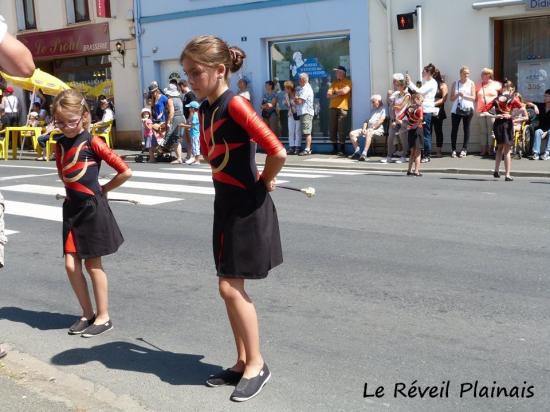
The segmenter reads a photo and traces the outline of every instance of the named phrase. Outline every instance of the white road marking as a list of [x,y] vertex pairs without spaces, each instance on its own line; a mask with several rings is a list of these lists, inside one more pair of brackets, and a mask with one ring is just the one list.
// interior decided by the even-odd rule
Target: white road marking
[[16,165],[0,164],[0,167],[11,168],[23,168],[32,169],[51,170],[57,170],[56,167],[36,166]]
[[176,180],[196,181],[203,182],[212,182],[212,178],[210,175],[206,176],[186,174],[177,174],[156,172],[140,171],[136,171],[134,170],[132,174],[133,177],[151,178],[155,179]]
[[20,233],[18,231],[6,229],[4,232],[6,236],[10,236],[9,235]]
[[46,176],[57,175],[57,173],[48,173],[46,174],[39,174],[41,175],[36,174],[22,175],[10,176],[0,177],[0,181],[3,181],[12,180],[25,178],[38,177]]
[[[154,205],[177,201],[184,199],[178,198],[157,196],[153,196],[130,193],[125,193],[117,191],[111,191],[108,196],[115,198],[124,198],[130,200],[134,200],[143,205]],[[30,193],[34,194],[55,196],[57,194],[63,194],[65,190],[61,187],[33,185],[29,184],[22,184],[20,185],[6,186],[0,188],[3,191],[10,191],[24,193]]]
[[[191,193],[211,195],[214,194],[214,188],[212,187],[197,186],[172,184],[158,183],[146,182],[130,180],[130,181],[125,182],[121,188],[127,188],[149,190],[153,190],[173,192],[180,193]],[[100,183],[103,184],[107,183],[109,181],[106,179],[99,179]]]
[[62,209],[61,207],[36,204],[24,202],[5,200],[5,215],[11,215],[20,216],[53,221],[60,222],[62,221]]

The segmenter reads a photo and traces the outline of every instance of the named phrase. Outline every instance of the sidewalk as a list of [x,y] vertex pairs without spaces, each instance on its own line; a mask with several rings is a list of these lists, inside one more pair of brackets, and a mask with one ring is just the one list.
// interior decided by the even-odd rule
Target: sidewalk
[[[382,172],[386,171],[395,172],[407,172],[407,163],[400,164],[394,163],[386,164],[380,162],[381,156],[371,156],[365,163],[333,155],[319,154],[313,154],[308,156],[298,156],[294,155],[288,156],[285,165],[287,167],[299,167],[335,169],[341,169]],[[448,155],[442,158],[432,158],[430,163],[422,163],[421,168],[422,173],[445,173],[479,175],[492,174],[494,166],[494,159],[483,159],[477,155],[469,155],[465,158],[452,158]],[[534,161],[526,158],[512,160],[512,175],[519,177],[539,177],[550,178],[550,161]],[[134,151],[116,150],[119,155],[126,157],[127,161],[133,162],[133,155],[138,153]],[[265,161],[265,154],[257,153],[256,158],[259,165],[263,165]],[[500,166],[500,171],[504,171],[503,161]]]

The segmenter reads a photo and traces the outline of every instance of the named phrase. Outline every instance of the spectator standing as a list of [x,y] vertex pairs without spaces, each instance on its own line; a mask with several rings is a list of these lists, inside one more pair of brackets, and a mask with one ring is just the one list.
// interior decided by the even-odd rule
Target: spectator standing
[[380,160],[380,162],[385,163],[391,162],[394,148],[395,136],[398,135],[402,145],[402,151],[399,160],[396,160],[396,163],[403,163],[408,152],[407,121],[405,118],[407,109],[410,104],[410,95],[407,90],[405,76],[400,73],[396,73],[393,77],[394,88],[397,90],[390,94],[391,91],[389,91],[388,103],[391,108],[390,123],[387,144],[387,157]]
[[423,136],[424,140],[423,147],[423,155],[422,162],[428,162],[431,160],[432,138],[431,129],[432,115],[437,111],[435,105],[435,97],[438,90],[438,86],[437,81],[432,77],[435,73],[436,69],[434,65],[430,63],[422,70],[422,86],[418,87],[412,83],[409,75],[407,74],[406,79],[410,90],[423,96],[423,101],[422,105],[423,113]]
[[168,98],[163,94],[161,92],[156,82],[152,82],[152,83],[149,87],[149,91],[151,96],[151,100],[152,116],[153,123],[165,123],[167,119],[167,110]]
[[550,159],[550,141],[549,137],[550,125],[550,89],[547,89],[544,93],[544,103],[538,106],[539,118],[539,123],[538,127],[535,131],[533,141],[533,154],[531,158],[533,160],[538,160],[542,141],[546,139],[546,148],[544,154],[539,158],[542,160],[546,160]]
[[237,84],[238,88],[238,95],[247,99],[250,103],[251,99],[251,94],[248,87],[248,81],[244,78],[240,78]]
[[438,85],[437,92],[435,96],[435,107],[436,109],[432,117],[432,130],[435,131],[436,139],[436,157],[442,157],[442,147],[444,139],[443,132],[443,122],[447,117],[445,109],[445,105],[448,95],[448,89],[447,85],[438,69],[436,69],[433,77],[436,81]]
[[4,95],[1,103],[4,108],[4,112],[6,121],[7,121],[6,126],[17,126],[19,121],[19,99],[13,94],[14,90],[12,86],[6,87]]
[[287,95],[286,90],[281,90],[279,82],[275,77],[275,91],[277,95],[277,99],[278,115],[280,123],[279,126],[280,136],[289,137],[288,121],[289,111],[289,107],[286,99]]
[[345,155],[345,141],[347,134],[348,117],[351,104],[351,96],[352,84],[351,80],[346,77],[347,73],[347,69],[343,66],[339,66],[334,69],[335,73],[336,79],[328,89],[327,96],[330,100],[329,110],[330,116],[330,136],[333,146],[333,154]]
[[157,144],[153,131],[153,123],[151,119],[151,110],[148,108],[143,108],[141,112],[141,116],[143,132],[143,143],[144,149],[147,149],[149,156],[149,162],[151,163],[155,162],[154,149]]
[[494,73],[492,69],[488,68],[484,68],[481,73],[481,81],[476,86],[476,115],[480,128],[480,154],[482,157],[489,156],[492,149],[491,150],[494,138],[493,126],[496,119],[492,116],[488,115],[485,109],[498,95],[502,89],[502,85],[500,82],[493,80]]
[[469,78],[470,74],[470,69],[466,66],[462,66],[460,70],[460,80],[453,82],[451,90],[451,101],[453,102],[451,112],[452,126],[451,137],[452,153],[450,157],[457,158],[457,149],[456,145],[458,129],[461,121],[463,122],[463,130],[464,138],[462,150],[458,156],[462,158],[467,156],[467,149],[470,136],[470,126],[474,111],[474,103],[476,95],[476,88],[474,82]]
[[[407,128],[408,132],[408,145],[411,151],[409,161],[407,175],[409,176],[413,175],[419,177],[423,175],[420,171],[421,159],[421,151],[424,145],[423,128],[424,123],[423,102],[424,98],[421,93],[416,93],[412,95],[412,103],[407,110],[407,116],[408,124]],[[412,172],[414,164],[414,172]]]
[[[196,100],[196,96],[191,90],[187,80],[180,80],[178,83],[179,90],[181,94],[181,98],[183,106],[183,110],[186,123],[190,121],[190,109],[187,105],[192,102]],[[185,141],[185,145],[187,153],[186,160],[189,160],[191,157],[192,145],[189,133],[189,128],[185,128],[181,127],[180,130],[180,135]]]
[[303,136],[306,142],[306,148],[298,154],[301,156],[311,155],[312,151],[311,147],[312,143],[312,132],[314,112],[314,93],[309,81],[309,75],[306,73],[301,73],[299,76],[300,87],[297,89],[296,96],[294,100],[297,105],[301,126]]
[[165,95],[168,97],[167,108],[167,113],[168,111],[166,122],[167,129],[166,140],[166,145],[176,152],[176,159],[171,162],[171,164],[183,164],[182,153],[182,149],[180,139],[180,125],[186,122],[184,115],[184,108],[177,85],[171,83],[164,91]]
[[[355,152],[349,157],[352,159],[356,159],[360,161],[366,161],[367,159],[368,150],[374,136],[383,136],[384,131],[383,124],[386,117],[386,112],[382,102],[382,97],[379,95],[373,95],[371,98],[371,111],[369,119],[365,121],[361,129],[358,129],[350,132],[349,136]],[[358,138],[361,136],[365,137],[365,145],[362,153],[360,155],[360,147],[358,143]]]
[[287,150],[287,154],[292,155],[296,155],[300,153],[302,134],[300,118],[297,105],[295,101],[296,91],[294,81],[288,80],[284,82],[285,96],[285,105],[290,108],[287,112],[287,124],[289,144],[289,149]]
[[278,127],[279,122],[277,112],[277,94],[274,89],[275,89],[275,84],[272,80],[265,81],[265,91],[262,100],[261,107],[262,111],[261,113],[264,121],[277,136],[279,134]]
[[193,101],[186,105],[190,111],[189,120],[187,124],[184,127],[189,130],[191,141],[191,147],[190,152],[191,156],[185,163],[193,166],[200,165],[200,143],[199,139],[200,135],[200,127],[199,122],[198,111],[200,106],[197,101]]

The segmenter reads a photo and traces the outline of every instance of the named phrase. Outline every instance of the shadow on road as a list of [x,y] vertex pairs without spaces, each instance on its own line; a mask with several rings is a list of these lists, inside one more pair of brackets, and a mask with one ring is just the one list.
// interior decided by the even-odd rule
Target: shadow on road
[[536,184],[550,184],[550,182],[534,181],[533,181],[529,183]]
[[478,182],[487,181],[492,181],[497,179],[490,178],[492,179],[484,178],[468,178],[450,177],[442,177],[439,179],[444,180],[450,180],[469,181],[474,181]]
[[84,364],[89,362],[98,361],[110,369],[116,369],[151,374],[155,375],[164,382],[174,385],[203,385],[207,377],[222,370],[220,366],[200,362],[205,357],[201,355],[185,354],[153,349],[127,342],[118,341],[87,348],[79,348],[67,350],[52,357],[51,362],[55,365],[67,366]]
[[36,311],[23,309],[16,307],[2,307],[0,310],[0,320],[5,319],[14,322],[24,323],[34,328],[41,330],[63,329],[68,328],[74,323],[78,316],[58,313]]

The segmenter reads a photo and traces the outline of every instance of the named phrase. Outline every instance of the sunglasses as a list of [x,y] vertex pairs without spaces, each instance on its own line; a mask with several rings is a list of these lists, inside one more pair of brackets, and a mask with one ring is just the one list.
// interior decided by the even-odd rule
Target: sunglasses
[[62,122],[55,120],[54,122],[54,126],[60,129],[65,128],[72,129],[77,128],[81,121],[82,121],[83,117],[84,114],[82,114],[80,118],[76,121],[68,122]]

